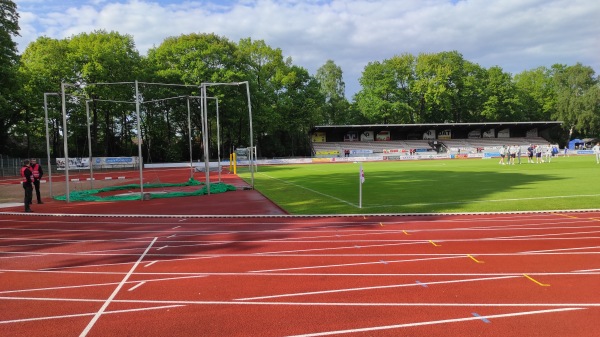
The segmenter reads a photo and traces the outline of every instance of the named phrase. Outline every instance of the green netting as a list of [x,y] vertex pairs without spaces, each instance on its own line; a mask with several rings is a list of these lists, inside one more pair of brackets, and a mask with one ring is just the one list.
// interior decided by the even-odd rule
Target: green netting
[[[141,193],[132,193],[127,195],[101,196],[95,195],[99,193],[132,189],[140,189],[140,184],[128,184],[117,186],[107,187],[98,189],[94,189],[70,192],[69,197],[70,201],[114,201],[141,200],[142,196]],[[156,193],[144,193],[145,198],[155,199],[156,198],[167,198],[193,196],[198,196],[207,194],[207,188],[204,186],[196,190],[187,192],[183,191],[164,192]],[[191,177],[186,183],[170,183],[144,184],[144,190],[155,188],[174,187],[199,186],[204,184]],[[213,183],[210,187],[210,194],[222,193],[236,190],[235,186],[222,183]],[[66,201],[66,195],[54,196],[55,200]]]

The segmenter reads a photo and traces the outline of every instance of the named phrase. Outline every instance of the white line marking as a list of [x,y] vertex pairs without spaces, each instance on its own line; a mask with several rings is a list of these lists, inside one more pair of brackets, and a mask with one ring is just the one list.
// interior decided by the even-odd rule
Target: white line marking
[[142,282],[138,283],[138,284],[134,286],[129,289],[128,290],[128,291],[132,291],[146,283],[147,282]]
[[165,246],[157,248],[156,250],[158,251],[168,247],[168,245],[165,245]]
[[311,189],[304,186],[293,183],[277,178],[271,176],[264,173],[258,173],[271,179],[279,181],[283,183],[297,187],[302,189],[307,190],[316,194],[330,198],[335,200],[353,207],[358,208],[358,205],[347,201],[324,193]]
[[410,207],[415,206],[424,206],[447,205],[457,204],[474,203],[503,202],[533,200],[558,199],[574,198],[589,197],[596,197],[600,196],[600,194],[591,194],[587,195],[576,195],[554,196],[540,197],[518,198],[495,199],[475,200],[469,200],[449,202],[437,203],[421,203],[401,204],[375,205],[363,206],[363,208],[374,208],[391,207],[406,206]]
[[479,278],[471,279],[467,279],[446,281],[424,282],[392,285],[380,286],[353,288],[319,291],[299,293],[295,293],[276,295],[266,296],[247,298],[235,299],[241,301],[245,301],[261,299],[265,299],[287,297],[301,296],[321,294],[338,293],[345,292],[369,290],[380,289],[385,289],[405,287],[422,286],[420,287],[431,285],[440,284],[444,284],[470,282],[505,279],[512,278],[516,278],[519,276],[504,276],[502,277]]
[[153,261],[145,265],[144,264],[144,268],[149,267],[158,262],[158,260],[154,260],[156,261]]
[[116,288],[100,309],[95,315],[80,335],[80,337],[85,337],[89,332],[99,318],[106,309],[110,303],[114,298],[130,276],[134,273],[133,272],[153,245],[157,240],[159,238],[155,237],[137,261]]
[[[301,270],[313,269],[322,268],[345,267],[350,266],[369,265],[380,264],[380,261],[372,261],[370,262],[355,263],[326,265],[312,266],[300,267],[286,268],[266,270],[250,271],[250,273],[273,272],[278,271]],[[459,258],[465,258],[465,256],[444,256],[446,257],[441,257],[418,259],[401,260],[391,261],[387,261],[388,263],[411,262],[415,262],[435,260],[439,260]]]
[[[394,329],[429,325],[460,322],[480,320],[480,317],[476,317],[470,316],[471,317],[431,321],[421,322],[384,326],[365,328],[351,329],[316,333],[288,336],[289,337],[311,337],[335,335],[340,334],[364,332]],[[528,315],[551,313],[586,309],[584,308],[564,308],[560,309],[554,309],[534,311],[519,312],[513,313],[484,316],[488,319],[497,318],[513,317]]]
[[[250,306],[254,305],[261,306],[313,306],[336,307],[491,307],[495,308],[506,307],[556,307],[560,308],[589,307],[600,308],[600,303],[418,303],[386,302],[381,303],[377,302],[370,303],[360,302],[273,302],[231,301],[203,301],[181,300],[114,300],[113,303],[144,304],[171,304],[194,305],[239,305]],[[55,302],[78,302],[82,303],[97,302],[102,302],[105,300],[97,299],[71,298],[23,297],[0,297],[0,300],[44,301]]]
[[[41,317],[22,319],[14,320],[0,321],[0,324],[5,324],[26,322],[33,321],[45,320],[67,318],[87,316],[91,316],[96,313],[85,313],[83,314],[76,314],[55,316]],[[124,313],[141,311],[165,309],[186,306],[184,305],[166,305],[168,306],[163,306],[147,308],[128,309],[124,310],[106,311],[105,314],[109,314]]]
[[[81,285],[62,286],[41,288],[33,288],[13,290],[1,291],[0,290],[0,294],[18,293],[22,293],[40,291],[54,290],[61,289],[74,289],[90,287],[101,287],[119,284],[116,282],[112,282],[110,283],[101,283]],[[153,279],[148,279],[142,282],[157,282],[178,280],[194,278],[202,278],[207,276],[205,275],[191,275],[189,276],[173,277]],[[141,281],[129,281],[125,283],[137,283]],[[99,275],[104,273],[92,273],[95,275]]]

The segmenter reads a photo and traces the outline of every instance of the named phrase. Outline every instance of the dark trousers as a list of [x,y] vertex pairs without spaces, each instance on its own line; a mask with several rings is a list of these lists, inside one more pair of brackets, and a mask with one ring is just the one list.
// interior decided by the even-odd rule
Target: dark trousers
[[26,182],[22,184],[25,192],[24,199],[25,210],[29,210],[30,208],[30,206],[29,206],[32,202],[32,196],[33,188],[32,183],[28,183]]
[[36,196],[37,198],[37,202],[40,203],[42,202],[40,191],[40,180],[34,180],[33,184],[34,184]]

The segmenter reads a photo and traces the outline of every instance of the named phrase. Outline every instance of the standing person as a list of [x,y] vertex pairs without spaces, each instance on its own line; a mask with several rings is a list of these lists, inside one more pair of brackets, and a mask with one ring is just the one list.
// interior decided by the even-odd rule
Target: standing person
[[549,164],[551,161],[551,160],[553,153],[553,147],[550,145],[548,145],[545,150],[545,154],[546,160]]
[[39,204],[43,204],[41,197],[40,190],[40,181],[43,175],[43,171],[41,165],[37,163],[37,159],[33,158],[31,160],[31,169],[33,176],[33,182],[37,199],[37,203]]
[[600,142],[598,142],[592,149],[596,157],[596,160],[597,164],[600,164]]
[[528,163],[533,163],[534,148],[533,144],[529,144],[531,145],[527,148],[528,158]]
[[509,147],[510,156],[509,163],[511,165],[515,165],[515,161],[517,149],[516,145],[513,145]]
[[521,147],[519,144],[517,147],[517,152],[518,164],[521,164]]
[[504,160],[506,153],[506,146],[502,146],[499,151],[500,155],[500,159],[499,164],[504,165]]
[[33,179],[33,175],[32,171],[30,167],[30,160],[24,160],[22,169],[21,167],[22,185],[25,192],[24,196],[24,200],[25,212],[32,212],[30,205],[32,203]]

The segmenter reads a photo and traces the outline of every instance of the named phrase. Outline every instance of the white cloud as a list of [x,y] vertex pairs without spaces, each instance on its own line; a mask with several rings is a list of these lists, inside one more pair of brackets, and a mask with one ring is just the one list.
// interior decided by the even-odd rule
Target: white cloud
[[237,42],[241,38],[250,37],[255,40],[263,40],[272,47],[281,48],[286,56],[291,56],[295,64],[305,67],[313,73],[330,58],[342,67],[349,92],[354,93],[358,88],[358,77],[368,62],[382,60],[398,54],[458,50],[467,59],[485,67],[499,65],[506,71],[514,73],[540,66],[549,66],[555,63],[573,64],[579,61],[600,71],[600,26],[596,22],[600,14],[600,2],[585,0],[434,0],[309,0],[206,0],[202,1],[144,0],[119,1],[113,0],[64,0],[61,5],[33,0],[19,0],[21,33],[22,37],[17,40],[21,51],[41,34],[58,39],[97,29],[103,29],[133,36],[141,53],[161,43],[166,37],[192,33],[213,32]]

